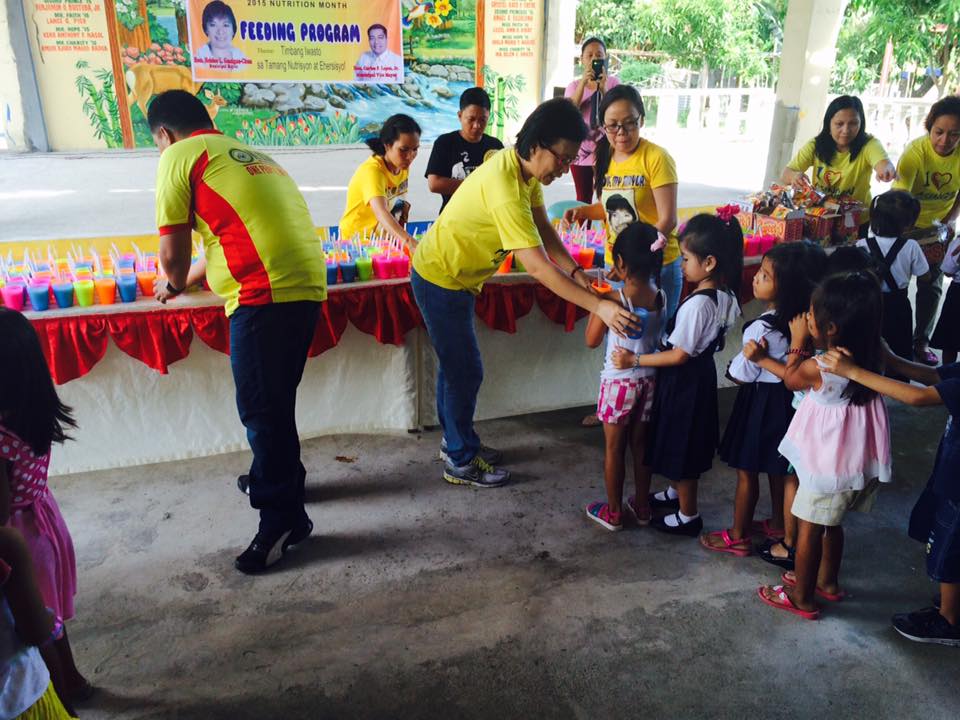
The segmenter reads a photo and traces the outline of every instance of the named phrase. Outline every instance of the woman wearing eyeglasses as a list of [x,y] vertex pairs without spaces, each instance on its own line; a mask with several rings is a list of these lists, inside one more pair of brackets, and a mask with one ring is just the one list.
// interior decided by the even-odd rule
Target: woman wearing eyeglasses
[[595,190],[601,201],[593,205],[574,208],[565,213],[564,219],[570,223],[604,219],[607,225],[606,267],[612,267],[612,249],[620,223],[613,213],[624,213],[624,201],[633,209],[635,218],[654,226],[667,238],[660,283],[667,299],[668,318],[676,312],[682,287],[680,252],[676,234],[678,178],[674,161],[667,150],[639,136],[645,114],[643,102],[636,88],[620,84],[605,95],[599,109],[603,132],[595,151]]
[[474,328],[476,296],[511,251],[533,278],[564,299],[594,313],[619,336],[636,327],[636,317],[617,303],[601,298],[590,289],[590,278],[564,248],[545,211],[542,185],[548,185],[568,171],[587,132],[577,109],[564,98],[544,102],[528,117],[517,136],[515,147],[499,151],[467,177],[418,246],[413,259],[412,288],[438,361],[437,410],[443,433],[440,450],[445,462],[443,477],[448,483],[488,487],[503,485],[511,474],[498,466],[502,454],[482,445],[472,422],[483,377],[482,363]]

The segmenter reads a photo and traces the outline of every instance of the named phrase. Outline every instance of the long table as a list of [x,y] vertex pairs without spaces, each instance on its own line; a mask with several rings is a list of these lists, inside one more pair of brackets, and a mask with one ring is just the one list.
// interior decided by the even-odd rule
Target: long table
[[[246,447],[244,431],[237,417],[229,358],[229,324],[220,299],[206,291],[183,295],[164,306],[149,298],[132,303],[25,313],[35,327],[62,399],[73,408],[80,425],[72,441],[54,450],[50,472],[58,474],[146,464],[230,452]],[[298,397],[298,425],[302,438],[341,433],[402,433],[435,424],[435,360],[407,279],[332,286],[320,316]],[[582,334],[584,311],[558,297],[522,272],[492,278],[477,300],[477,333],[485,367],[485,380],[478,402],[478,420],[592,404],[596,400],[602,349],[587,349]],[[717,361],[721,368],[740,344],[731,336],[726,355]],[[748,288],[755,268],[747,268],[744,286]]]

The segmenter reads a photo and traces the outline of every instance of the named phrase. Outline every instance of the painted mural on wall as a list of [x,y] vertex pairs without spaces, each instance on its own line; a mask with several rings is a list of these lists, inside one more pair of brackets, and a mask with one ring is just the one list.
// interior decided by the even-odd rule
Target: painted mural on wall
[[[194,82],[184,0],[48,0],[23,0],[28,18],[37,31],[31,41],[51,144],[57,149],[153,147],[145,112],[154,95],[172,89],[188,90],[200,98],[218,129],[256,146],[301,146],[354,144],[377,132],[388,116],[402,111],[413,116],[424,129],[424,142],[458,127],[458,95],[481,80],[495,100],[491,129],[501,136],[511,132],[517,120],[538,100],[537,63],[523,67],[514,53],[504,53],[502,37],[511,27],[501,28],[496,21],[500,6],[539,6],[531,24],[542,23],[542,0],[511,2],[475,0],[401,0],[403,84],[364,84],[297,82]],[[495,38],[485,33],[484,12],[494,17]],[[539,48],[527,47],[523,54],[539,57]]]

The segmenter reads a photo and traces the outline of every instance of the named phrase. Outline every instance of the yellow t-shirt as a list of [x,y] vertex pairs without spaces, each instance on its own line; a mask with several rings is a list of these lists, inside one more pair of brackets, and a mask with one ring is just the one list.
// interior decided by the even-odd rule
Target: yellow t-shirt
[[207,262],[207,280],[212,291],[226,299],[225,310],[229,316],[240,306],[300,301],[323,301],[326,297],[326,272],[322,246],[316,234],[307,205],[294,180],[270,157],[216,131],[200,131],[170,146],[160,157],[156,183],[156,206],[157,224],[161,235],[180,229],[195,228],[203,237]]
[[[617,236],[622,229],[632,222],[639,220],[654,226],[659,218],[653,190],[660,187],[679,183],[674,160],[665,149],[643,138],[635,151],[627,160],[620,162],[611,161],[604,178],[601,200],[607,219],[607,242],[605,252],[605,262],[608,268],[613,266],[612,248]],[[663,265],[674,262],[680,254],[676,231],[672,231],[664,250]]]
[[816,188],[831,195],[848,194],[862,202],[868,209],[871,201],[871,180],[873,171],[877,164],[889,158],[880,141],[872,137],[863,147],[855,160],[851,161],[849,151],[835,153],[833,160],[828,166],[815,154],[815,143],[812,139],[799,149],[796,155],[788,164],[787,168],[800,172],[804,172],[813,167],[812,185]]
[[960,147],[947,157],[940,156],[933,148],[927,134],[910,142],[904,150],[897,167],[898,178],[893,185],[894,189],[904,190],[911,193],[920,201],[921,211],[916,224],[917,228],[926,228],[932,226],[935,221],[943,219],[950,211],[960,190]]
[[421,277],[434,284],[450,290],[466,290],[476,294],[480,292],[483,282],[495,273],[509,251],[541,246],[541,239],[530,209],[544,206],[542,187],[536,178],[523,182],[518,158],[513,148],[507,148],[496,153],[470,174],[456,192],[436,222],[431,226],[418,246],[413,259],[413,267]]
[[398,174],[391,173],[386,166],[382,156],[373,155],[362,163],[355,172],[348,185],[345,211],[339,223],[340,237],[346,240],[352,239],[355,235],[372,234],[377,228],[378,222],[369,203],[374,197],[384,197],[391,212],[395,203],[402,200],[408,189],[408,170],[403,170]]

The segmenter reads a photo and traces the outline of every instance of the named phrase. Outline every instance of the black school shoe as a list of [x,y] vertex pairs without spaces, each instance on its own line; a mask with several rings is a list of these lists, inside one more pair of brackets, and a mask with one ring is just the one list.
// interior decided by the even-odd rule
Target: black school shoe
[[662,493],[650,493],[648,496],[648,501],[651,509],[655,511],[660,510],[666,510],[674,512],[678,511],[680,507],[679,502],[679,498],[675,498],[661,499],[656,496]]
[[913,612],[894,615],[892,621],[894,629],[905,638],[917,642],[942,645],[956,647],[960,647],[960,626],[951,625],[940,613],[936,608],[931,607]]
[[[790,571],[795,570],[795,548],[788,547],[782,540],[774,539],[769,539],[758,549],[757,554],[764,561]],[[780,557],[772,554],[772,548],[777,545],[782,545],[788,552],[788,557]]]
[[268,535],[259,531],[244,553],[236,558],[235,563],[236,569],[246,574],[257,574],[263,572],[281,560],[286,551],[306,539],[313,531],[313,522],[307,518],[303,523],[296,527],[276,535]]
[[250,476],[246,474],[238,477],[237,480],[237,486],[240,491],[244,494],[249,496],[250,492]]
[[[702,517],[698,517],[688,522],[682,522],[678,512],[660,518],[656,518],[651,521],[650,527],[666,534],[684,536],[694,538],[698,537],[702,532],[704,527]],[[675,516],[679,525],[677,526],[670,526],[666,524],[666,517]]]

